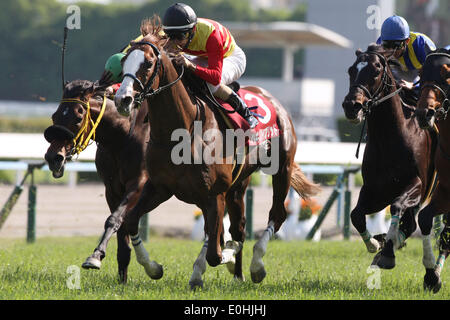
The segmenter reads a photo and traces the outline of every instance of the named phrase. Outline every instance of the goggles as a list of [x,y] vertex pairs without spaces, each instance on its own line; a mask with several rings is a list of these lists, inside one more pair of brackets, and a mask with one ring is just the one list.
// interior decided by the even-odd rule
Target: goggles
[[405,42],[404,40],[396,41],[397,40],[391,41],[393,40],[387,40],[389,41],[384,41],[382,42],[382,46],[387,49],[398,49],[403,47]]
[[166,32],[165,32],[170,39],[177,40],[185,40],[189,38],[190,32],[180,32],[172,31],[168,31]]

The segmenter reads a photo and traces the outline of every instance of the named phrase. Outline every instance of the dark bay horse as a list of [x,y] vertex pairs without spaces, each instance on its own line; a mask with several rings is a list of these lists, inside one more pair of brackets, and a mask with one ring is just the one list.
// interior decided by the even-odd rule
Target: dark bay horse
[[[450,106],[450,50],[439,49],[428,55],[422,69],[421,76],[421,94],[417,106],[416,115],[421,128],[430,129],[437,125],[439,132],[439,145],[434,159],[439,178],[439,182],[429,204],[419,212],[419,224],[423,237],[423,263],[426,269],[424,280],[424,288],[438,292],[441,286],[440,276],[444,263],[450,252],[450,174],[450,120],[447,114]],[[431,241],[431,233],[434,217],[441,214],[445,214],[444,221],[445,226],[439,237],[439,255],[435,263]]]
[[[350,89],[343,103],[345,114],[350,121],[367,121],[368,140],[365,148],[362,166],[363,183],[356,206],[351,213],[352,223],[360,234],[369,252],[373,253],[382,249],[375,257],[373,263],[384,269],[392,269],[395,265],[395,251],[402,246],[404,242],[416,229],[415,215],[429,194],[434,175],[433,157],[436,141],[433,133],[420,128],[413,114],[412,109],[402,105],[386,54],[380,46],[370,45],[366,52],[356,51],[356,62],[349,68],[350,82]],[[375,239],[366,228],[365,215],[380,211],[389,205],[392,216],[390,228],[386,236],[386,244],[382,246],[383,242]]]
[[[267,243],[276,231],[280,228],[286,217],[284,201],[291,184],[302,197],[307,197],[318,192],[319,188],[308,180],[294,160],[297,142],[293,124],[286,111],[270,93],[257,87],[247,87],[246,89],[269,100],[275,106],[277,121],[281,134],[278,139],[273,139],[266,148],[254,148],[241,157],[240,175],[236,178],[233,174],[234,145],[225,141],[227,126],[224,120],[218,113],[197,99],[187,90],[184,82],[168,55],[164,50],[165,39],[158,36],[161,29],[158,18],[140,28],[144,38],[139,42],[131,43],[131,47],[123,61],[124,79],[115,97],[116,106],[121,114],[128,115],[135,101],[146,100],[149,106],[149,118],[151,129],[150,140],[146,155],[147,167],[150,177],[136,206],[127,217],[125,222],[132,239],[138,240],[138,223],[140,215],[152,210],[174,195],[182,201],[196,205],[202,210],[205,220],[205,229],[208,239],[205,243],[198,258],[194,264],[194,272],[189,282],[192,289],[203,284],[201,277],[206,267],[206,262],[212,267],[235,260],[234,275],[236,279],[243,279],[242,268],[242,250],[245,234],[244,195],[252,172],[265,166],[259,162],[263,154],[277,159],[265,167],[276,166],[273,176],[273,204],[269,214],[268,225],[261,238],[254,246],[254,253],[250,269],[253,282],[261,282],[266,274],[262,258],[266,251]],[[233,241],[226,242],[224,251],[220,239],[223,232],[223,216],[226,204],[231,223],[230,231]],[[179,146],[180,135],[189,148],[180,152],[185,161],[180,163],[174,160],[175,151]],[[216,150],[213,153],[217,161],[210,163],[203,158],[202,149]],[[257,154],[257,162],[251,163],[250,156]],[[199,125],[200,135],[194,132]],[[208,132],[214,139],[205,138]]]
[[[126,282],[131,250],[129,246],[129,236],[122,224],[124,218],[136,203],[144,185],[148,178],[144,159],[146,144],[149,138],[149,123],[144,121],[147,112],[145,104],[138,112],[134,131],[129,135],[130,122],[118,114],[113,101],[103,96],[102,88],[97,88],[95,84],[86,80],[74,80],[65,86],[62,99],[56,111],[52,116],[53,125],[46,129],[45,137],[50,144],[45,156],[54,177],[58,178],[63,175],[65,163],[68,159],[82,151],[90,141],[94,140],[97,144],[97,149],[95,161],[98,173],[105,185],[105,197],[111,213],[105,223],[105,229],[99,244],[92,255],[84,263],[82,267],[100,269],[101,261],[105,256],[107,244],[111,236],[116,232],[118,244],[117,254],[119,278],[121,282]],[[157,264],[153,263],[157,272],[151,274],[156,278],[162,275]]]

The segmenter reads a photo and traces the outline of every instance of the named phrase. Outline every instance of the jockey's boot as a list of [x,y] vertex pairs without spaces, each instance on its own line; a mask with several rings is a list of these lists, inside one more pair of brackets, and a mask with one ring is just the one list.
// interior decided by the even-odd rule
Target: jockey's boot
[[244,101],[233,91],[230,95],[225,102],[229,103],[235,110],[239,114],[247,121],[250,127],[250,128],[254,128],[258,123],[258,121],[253,115]]

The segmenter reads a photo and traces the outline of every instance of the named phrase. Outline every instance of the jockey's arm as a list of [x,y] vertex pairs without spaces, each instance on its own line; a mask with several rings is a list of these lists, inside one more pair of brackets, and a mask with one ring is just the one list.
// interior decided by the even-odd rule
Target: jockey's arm
[[208,56],[208,67],[202,67],[197,65],[195,70],[195,74],[212,85],[216,86],[220,83],[222,75],[223,57],[223,50],[222,45],[220,41],[214,32],[209,38],[206,44],[206,49]]

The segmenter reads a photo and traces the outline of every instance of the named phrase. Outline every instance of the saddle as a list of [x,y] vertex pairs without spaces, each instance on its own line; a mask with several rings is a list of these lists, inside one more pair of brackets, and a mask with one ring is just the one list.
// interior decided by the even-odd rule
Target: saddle
[[[259,145],[267,143],[272,138],[277,137],[281,134],[277,123],[277,117],[275,108],[270,101],[261,95],[241,88],[240,84],[236,81],[228,85],[228,86],[242,98],[247,104],[254,115],[260,119],[259,123],[252,131],[252,135],[247,141],[247,145]],[[237,129],[248,130],[249,126],[246,120],[239,115],[229,104],[214,97],[206,83],[206,82],[191,72],[186,72],[182,78],[185,86],[195,99],[200,99],[218,116],[223,119],[229,129]]]

